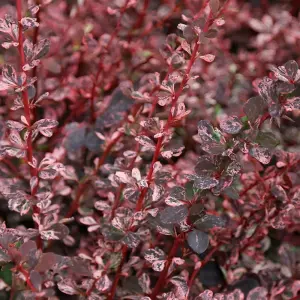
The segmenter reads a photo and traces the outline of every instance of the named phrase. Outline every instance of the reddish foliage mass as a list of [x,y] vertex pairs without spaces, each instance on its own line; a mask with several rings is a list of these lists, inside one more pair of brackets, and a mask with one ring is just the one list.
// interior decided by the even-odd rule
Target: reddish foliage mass
[[300,298],[300,132],[300,3],[292,0],[50,0],[2,0],[0,4],[0,137],[0,300],[60,299],[112,300],[116,299],[153,300],[191,299],[200,300],[284,300]]

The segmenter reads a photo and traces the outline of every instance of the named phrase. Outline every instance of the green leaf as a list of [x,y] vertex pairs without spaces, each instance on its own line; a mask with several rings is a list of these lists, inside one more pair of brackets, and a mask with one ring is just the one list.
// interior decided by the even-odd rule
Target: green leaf
[[8,285],[11,286],[12,284],[12,273],[11,269],[15,266],[13,265],[15,264],[9,263],[7,264],[1,268],[0,274],[0,278]]
[[260,131],[257,136],[255,141],[260,145],[263,147],[270,148],[275,148],[279,143],[278,139],[276,137],[273,133],[269,132],[264,132]]

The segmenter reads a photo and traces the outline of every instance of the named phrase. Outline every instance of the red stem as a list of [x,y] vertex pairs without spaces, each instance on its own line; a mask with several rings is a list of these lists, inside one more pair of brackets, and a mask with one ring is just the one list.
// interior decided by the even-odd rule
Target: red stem
[[201,263],[201,264],[200,268],[195,268],[188,282],[188,284],[189,290],[190,290],[194,281],[200,270],[204,265],[208,263],[214,254],[219,248],[222,244],[220,243],[210,250],[210,251],[205,257],[205,258]]
[[[77,190],[76,196],[68,212],[65,216],[65,218],[70,218],[77,210],[79,206],[81,197],[84,193],[89,184],[88,179],[84,182],[85,183],[80,184]],[[102,166],[110,152],[113,147],[117,142],[123,135],[123,133],[119,133],[117,137],[109,143],[109,144],[99,160],[96,167],[94,171],[94,176],[98,171],[101,166]]]
[[177,236],[169,253],[165,266],[158,279],[150,297],[153,300],[155,300],[161,289],[165,284],[166,286],[166,281],[168,274],[169,268],[171,264],[173,259],[176,255],[177,251],[183,240],[184,234],[185,233],[181,233],[181,234]]
[[[26,279],[26,283],[29,288],[30,288],[32,292],[37,292],[37,290],[32,283],[30,279],[30,275],[28,271],[25,269],[24,269],[22,265],[18,265],[17,267],[17,271],[18,270],[24,275]],[[38,299],[37,297],[36,299]]]
[[[33,150],[32,143],[31,120],[31,114],[28,93],[26,89],[22,93],[22,97],[25,117],[28,124],[27,129],[29,131],[29,135],[27,139],[27,158],[28,162],[33,162]],[[18,40],[19,44],[18,47],[20,59],[20,69],[22,73],[22,67],[26,64],[25,55],[23,49],[23,37],[22,26],[20,22],[22,18],[22,0],[17,0],[16,7],[17,7],[18,27],[18,35],[19,33]],[[37,176],[38,172],[36,168],[30,166],[30,172],[32,177]],[[42,241],[39,235],[36,240],[38,248],[42,248]],[[35,213],[39,213],[39,208],[33,205],[33,210]],[[35,195],[37,191],[37,186],[32,192],[32,196],[36,196]]]
[[[25,64],[25,57],[23,49],[23,37],[22,26],[20,22],[22,18],[22,0],[17,0],[17,12],[19,24],[18,25],[19,32],[18,33],[19,35],[18,40],[19,44],[18,47],[20,59],[20,68],[22,72],[22,68]],[[25,89],[22,93],[22,97],[25,117],[28,124],[28,129],[30,132],[31,120],[31,115],[28,94],[27,90]],[[33,153],[31,131],[27,140],[27,156],[28,162],[32,162]],[[37,175],[36,169],[30,166],[31,173],[32,177]]]
[[[189,79],[190,72],[193,65],[197,57],[197,55],[200,45],[199,43],[196,43],[184,77],[179,88],[175,94],[172,103],[167,122],[164,128],[164,132],[168,130],[171,124],[172,118],[172,110],[175,106],[186,84]],[[151,163],[150,170],[147,177],[148,185],[150,184],[152,177],[154,169],[154,165],[157,161],[162,147],[163,137],[160,137],[157,142],[156,149]],[[146,194],[148,189],[144,188],[141,193],[137,203],[136,210],[136,211],[140,211],[142,209],[143,205],[144,198]]]
[[[93,124],[96,119],[95,104],[96,90],[96,86],[97,88],[99,78],[101,73],[103,69],[102,63],[102,59],[100,56],[100,61],[98,65],[98,69],[93,84],[90,101],[91,111],[90,119]],[[121,8],[120,12],[120,16],[115,29],[113,33],[110,37],[110,39],[105,49],[107,52],[110,47],[120,28],[122,16],[123,16],[126,10],[129,3],[129,0],[126,0],[126,1],[125,5]]]
[[122,248],[122,259],[119,266],[113,283],[109,294],[108,295],[107,300],[113,300],[115,295],[118,283],[119,280],[121,276],[121,272],[124,264],[125,262],[127,252],[128,248],[125,244]]

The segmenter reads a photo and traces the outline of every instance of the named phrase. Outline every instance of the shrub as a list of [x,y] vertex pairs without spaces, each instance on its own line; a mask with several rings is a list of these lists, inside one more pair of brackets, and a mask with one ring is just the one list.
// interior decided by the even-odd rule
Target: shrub
[[300,38],[299,31],[299,6],[296,1],[253,1],[221,0],[185,1],[87,0],[69,1],[49,0],[1,1],[0,18],[2,76],[0,82],[1,109],[0,180],[1,190],[0,259],[1,299],[141,299],[195,299],[199,300],[228,299],[297,299],[300,286],[299,259],[300,190],[299,163],[300,70],[298,66]]

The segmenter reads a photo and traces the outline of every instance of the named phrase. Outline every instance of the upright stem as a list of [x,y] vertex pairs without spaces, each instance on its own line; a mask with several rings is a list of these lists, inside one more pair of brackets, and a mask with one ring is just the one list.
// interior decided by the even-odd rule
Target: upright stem
[[121,272],[124,264],[125,262],[127,252],[128,248],[125,244],[122,248],[122,258],[120,263],[114,280],[109,294],[107,298],[107,300],[113,300],[114,298],[115,293],[117,288],[118,282],[121,276]]
[[[28,93],[26,89],[22,92],[22,98],[24,109],[24,113],[28,126],[27,128],[29,132],[29,135],[27,139],[27,160],[32,163],[33,159],[32,137],[30,128],[31,126],[31,114],[29,100]],[[25,64],[26,63],[25,59],[25,55],[23,49],[23,37],[22,26],[20,22],[22,18],[22,0],[17,0],[17,5],[18,27],[18,40],[19,44],[18,47],[20,59],[20,69],[22,73],[22,68]],[[34,168],[30,166],[31,175],[36,177],[38,171]]]
[[[17,2],[17,6],[18,26],[18,43],[19,43],[18,47],[20,59],[20,71],[22,71],[22,68],[25,64],[25,55],[23,49],[23,37],[22,26],[20,22],[22,18],[22,0],[16,0]],[[30,115],[30,111],[29,100],[27,90],[22,91],[22,98],[24,107],[24,111],[25,117],[30,127],[31,122]]]
[[165,285],[166,285],[166,281],[168,274],[169,268],[171,264],[173,259],[176,255],[176,253],[183,240],[184,234],[185,233],[181,233],[181,234],[177,236],[170,251],[164,268],[159,277],[153,290],[150,298],[152,299],[150,300],[155,300],[157,296],[160,292],[161,288]]
[[[189,74],[190,76],[191,69],[196,59],[197,55],[200,45],[199,43],[196,43],[184,77],[179,88],[175,94],[173,98],[171,108],[169,113],[167,122],[164,128],[164,132],[168,130],[171,124],[172,118],[172,110],[176,105],[177,101],[181,94],[186,84],[189,79]],[[157,161],[162,147],[163,139],[165,137],[160,137],[157,142],[157,143],[155,151],[151,164],[149,172],[147,178],[148,184],[148,186],[151,181],[154,169],[154,166]],[[140,211],[142,209],[143,205],[144,198],[146,194],[148,189],[144,188],[141,193],[137,203],[136,210],[136,211]]]
[[[27,123],[27,129],[29,133],[27,140],[27,161],[31,163],[33,162],[33,150],[32,143],[31,120],[31,114],[29,100],[28,93],[25,88],[22,92],[22,99],[24,108],[24,112]],[[23,35],[21,22],[22,16],[22,0],[17,0],[16,7],[17,7],[18,27],[18,40],[19,44],[18,47],[20,59],[20,70],[22,73],[22,69],[26,62],[25,59],[25,55],[23,49]],[[32,177],[38,175],[37,168],[30,166],[30,173]],[[36,239],[37,246],[40,250],[42,247],[42,241],[40,235]],[[39,213],[39,208],[34,204],[33,209],[33,213]],[[36,194],[38,185],[34,189],[31,194],[33,197]]]
[[[95,103],[96,91],[96,90],[101,72],[103,70],[102,61],[102,57],[100,57],[100,61],[98,65],[98,68],[92,88],[90,100],[91,111],[90,118],[91,123],[94,123],[96,119]],[[119,19],[117,23],[116,27],[110,38],[106,47],[104,48],[107,52],[111,46],[114,39],[116,37],[121,25],[121,21],[129,3],[129,0],[126,0],[126,1],[123,7],[121,8],[120,13]]]

